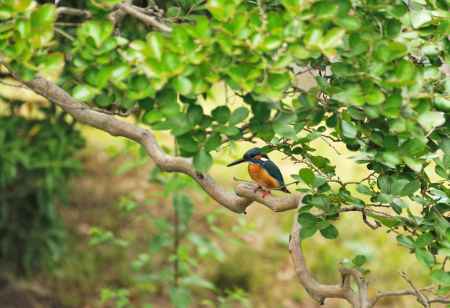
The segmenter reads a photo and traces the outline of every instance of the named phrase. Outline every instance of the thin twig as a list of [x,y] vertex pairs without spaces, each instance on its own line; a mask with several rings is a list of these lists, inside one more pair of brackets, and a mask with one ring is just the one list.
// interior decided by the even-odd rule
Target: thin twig
[[372,229],[374,230],[380,227],[381,227],[381,225],[380,223],[376,221],[373,223],[369,222],[366,213],[364,209],[360,212],[362,213],[363,221],[364,223]]
[[75,39],[75,38],[63,30],[59,28],[56,28],[55,26],[55,32],[60,34],[71,41],[74,41]]
[[78,16],[87,18],[91,18],[92,16],[91,12],[87,10],[78,9],[69,7],[58,7],[56,12],[57,12],[58,17],[59,15]]
[[409,285],[412,289],[419,303],[421,303],[425,308],[429,308],[430,307],[429,300],[419,289],[417,289],[413,283],[409,278],[405,272],[401,272],[400,275]]

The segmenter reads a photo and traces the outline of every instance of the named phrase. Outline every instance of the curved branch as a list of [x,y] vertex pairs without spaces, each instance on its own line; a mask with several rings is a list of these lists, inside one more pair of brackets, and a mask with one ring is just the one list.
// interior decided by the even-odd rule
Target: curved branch
[[301,227],[297,220],[297,215],[295,215],[289,243],[289,249],[296,273],[301,283],[310,295],[321,304],[323,304],[326,298],[340,298],[345,299],[355,307],[360,307],[359,303],[359,299],[355,293],[351,289],[349,278],[350,272],[342,271],[343,279],[342,285],[328,285],[322,284],[315,279],[307,267],[300,240],[300,233]]
[[264,198],[259,194],[255,192],[256,185],[252,184],[242,185],[238,185],[235,192],[227,191],[222,187],[209,175],[200,173],[194,169],[191,159],[169,155],[163,151],[157,142],[155,136],[148,130],[131,123],[120,120],[112,115],[103,113],[77,101],[61,88],[52,82],[42,77],[38,77],[30,81],[22,81],[11,71],[15,79],[23,83],[29,88],[60,107],[80,122],[95,127],[108,133],[114,136],[121,136],[135,141],[141,144],[154,162],[161,170],[169,172],[178,172],[188,175],[198,182],[205,192],[216,201],[230,210],[237,213],[245,213],[245,209],[254,201],[258,202],[276,211],[289,210],[297,207],[302,197],[298,194],[294,194],[284,197],[268,197]]

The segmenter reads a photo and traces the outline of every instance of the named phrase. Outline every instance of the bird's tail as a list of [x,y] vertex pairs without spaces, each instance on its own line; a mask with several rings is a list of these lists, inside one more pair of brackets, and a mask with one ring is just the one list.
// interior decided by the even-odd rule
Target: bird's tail
[[283,186],[281,189],[281,191],[285,192],[286,193],[290,193],[290,191],[285,187],[287,186]]

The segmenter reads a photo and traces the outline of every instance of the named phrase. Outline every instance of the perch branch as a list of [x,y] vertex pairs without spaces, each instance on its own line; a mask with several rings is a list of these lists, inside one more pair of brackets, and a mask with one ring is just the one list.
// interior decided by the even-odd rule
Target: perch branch
[[298,193],[283,197],[272,197],[263,198],[258,194],[254,192],[256,188],[256,184],[240,184],[236,186],[236,192],[227,191],[215,181],[212,177],[207,174],[202,174],[195,170],[191,159],[169,155],[162,150],[151,131],[128,122],[118,119],[113,115],[102,113],[74,99],[65,91],[54,83],[42,77],[38,77],[30,81],[22,81],[10,70],[15,79],[21,82],[36,93],[46,98],[51,102],[57,105],[72,116],[81,123],[92,126],[108,133],[114,136],[121,136],[135,141],[141,144],[145,149],[150,157],[163,171],[183,173],[193,178],[212,198],[225,207],[234,212],[239,213],[244,213],[246,208],[254,201],[258,202],[275,211],[287,210],[295,208],[301,200],[301,196]]

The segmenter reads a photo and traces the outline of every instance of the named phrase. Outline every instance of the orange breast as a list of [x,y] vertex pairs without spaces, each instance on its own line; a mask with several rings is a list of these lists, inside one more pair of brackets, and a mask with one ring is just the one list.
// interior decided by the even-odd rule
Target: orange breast
[[275,178],[271,177],[267,171],[259,165],[257,164],[250,163],[248,166],[248,171],[251,178],[262,187],[272,189],[272,188],[276,188],[280,187],[278,182]]

